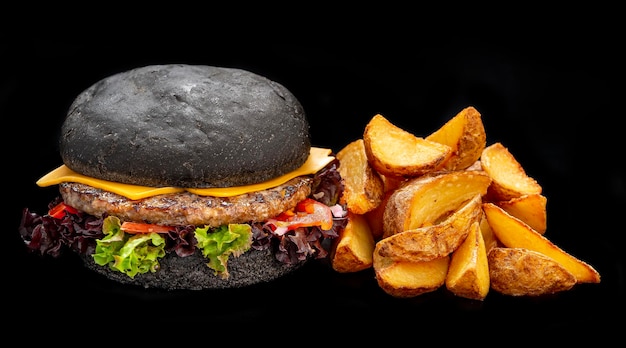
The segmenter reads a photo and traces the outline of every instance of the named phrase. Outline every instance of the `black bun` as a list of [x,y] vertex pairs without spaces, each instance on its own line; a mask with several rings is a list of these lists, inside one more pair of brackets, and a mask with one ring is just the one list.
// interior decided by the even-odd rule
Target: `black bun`
[[229,277],[225,279],[215,274],[213,270],[207,266],[208,260],[201,255],[199,251],[187,257],[180,257],[174,254],[167,254],[160,262],[160,270],[154,273],[137,274],[133,279],[125,274],[96,264],[90,255],[81,256],[87,268],[99,273],[112,280],[125,284],[135,285],[140,287],[169,290],[193,290],[234,288],[243,287],[270,281],[289,274],[304,265],[306,261],[293,264],[287,264],[277,261],[270,249],[262,250],[252,249],[237,257],[229,257],[228,264]]
[[89,176],[111,181],[147,186],[208,187],[226,187],[251,184],[271,179],[298,168],[306,161],[311,146],[308,123],[302,105],[283,85],[253,73],[239,69],[198,65],[174,64],[147,66],[110,76],[92,85],[75,99],[62,126],[60,142],[60,154],[65,165],[77,172]]

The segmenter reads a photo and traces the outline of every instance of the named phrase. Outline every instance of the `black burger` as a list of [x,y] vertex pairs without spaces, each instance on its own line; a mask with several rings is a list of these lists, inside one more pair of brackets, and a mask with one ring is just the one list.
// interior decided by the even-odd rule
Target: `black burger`
[[302,105],[283,85],[246,70],[203,65],[167,64],[140,67],[104,78],[79,94],[70,107],[61,129],[59,148],[63,163],[36,182],[41,187],[57,185],[60,193],[41,215],[24,207],[19,231],[27,249],[45,256],[58,257],[68,250],[79,254],[86,267],[120,283],[160,289],[207,289],[240,287],[273,280],[294,271],[309,260],[326,258],[330,242],[345,226],[345,207],[338,203],[343,187],[338,170],[339,163],[329,149],[312,146],[308,122]]

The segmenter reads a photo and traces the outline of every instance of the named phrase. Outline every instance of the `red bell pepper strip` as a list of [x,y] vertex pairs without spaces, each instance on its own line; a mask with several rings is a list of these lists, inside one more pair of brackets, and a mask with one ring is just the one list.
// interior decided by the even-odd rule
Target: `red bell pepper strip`
[[125,232],[130,234],[147,233],[167,233],[175,230],[173,227],[161,225],[145,223],[125,221],[121,224],[120,229]]
[[276,233],[283,234],[290,230],[293,230],[302,227],[319,226],[323,230],[330,230],[333,225],[333,215],[331,209],[326,205],[311,198],[306,198],[297,204],[293,210],[282,213],[280,215],[273,219],[268,220],[268,223],[273,225]]
[[76,214],[78,213],[77,209],[74,208],[70,206],[63,202],[60,202],[49,210],[48,215],[56,219],[61,219],[66,215],[66,211],[67,213]]

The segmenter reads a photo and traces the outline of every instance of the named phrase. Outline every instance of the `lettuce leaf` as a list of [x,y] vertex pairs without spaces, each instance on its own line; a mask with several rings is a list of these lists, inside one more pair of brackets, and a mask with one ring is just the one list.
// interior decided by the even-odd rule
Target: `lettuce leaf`
[[203,256],[209,259],[207,266],[214,270],[216,275],[220,275],[223,279],[229,276],[227,265],[228,259],[230,255],[237,257],[250,249],[252,242],[252,227],[247,224],[229,224],[211,230],[207,227],[203,228],[197,228],[195,231],[195,237],[198,242],[196,246],[202,251]]
[[165,239],[157,233],[135,234],[127,234],[120,229],[121,223],[118,217],[113,216],[109,216],[103,220],[102,229],[105,235],[103,238],[96,241],[96,249],[93,255],[94,261],[99,265],[103,266],[108,265],[111,269],[119,271],[126,274],[132,278],[139,273],[155,272],[160,268],[159,259],[165,256]]

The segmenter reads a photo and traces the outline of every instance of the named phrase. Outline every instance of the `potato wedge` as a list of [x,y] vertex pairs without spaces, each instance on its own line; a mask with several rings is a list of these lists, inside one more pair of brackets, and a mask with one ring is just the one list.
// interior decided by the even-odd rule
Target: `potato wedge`
[[340,232],[338,237],[333,240],[330,251],[330,259],[332,267],[335,271],[342,273],[357,272],[372,267],[373,261],[373,252],[375,244],[369,225],[365,217],[348,211],[348,222],[345,228]]
[[380,174],[384,184],[384,190],[386,193],[394,191],[402,185],[407,179],[402,177],[398,177],[388,176]]
[[363,214],[367,220],[369,224],[374,240],[377,241],[381,239],[383,235],[383,217],[386,204],[390,197],[393,192],[386,192],[380,204],[375,208],[367,213]]
[[347,210],[359,214],[363,214],[376,208],[381,202],[384,195],[384,186],[383,179],[369,164],[362,139],[357,139],[347,145],[336,154],[336,157],[340,162],[338,170],[344,182],[344,190],[341,198],[342,202],[346,204]]
[[547,198],[540,194],[528,194],[505,201],[494,202],[510,214],[518,218],[528,224],[536,231],[541,234],[544,234],[547,228]]
[[480,160],[476,160],[476,161],[469,166],[470,167],[465,168],[465,170],[474,171],[482,171],[482,165]]
[[469,232],[461,245],[452,253],[449,267],[445,283],[447,289],[457,296],[477,300],[484,300],[489,293],[490,285],[489,265],[488,264],[487,253],[481,231],[479,222],[474,222],[470,228]]
[[571,289],[577,282],[576,277],[565,267],[553,259],[541,253],[529,249],[519,248],[495,247],[488,253],[488,262],[492,289],[505,295],[518,296],[537,296],[555,293]]
[[559,263],[575,276],[578,283],[600,283],[600,274],[591,266],[566,252],[554,244],[541,234],[532,229],[533,228],[519,219],[511,215],[495,204],[487,202],[483,204],[483,210],[491,228],[499,241],[505,246],[511,248],[526,248],[543,254],[553,259]]
[[489,224],[483,211],[482,217],[480,223],[480,228],[482,236],[487,252],[494,247],[499,246],[498,241]]
[[451,154],[443,164],[443,169],[450,170],[462,170],[470,166],[479,159],[486,144],[486,134],[480,113],[474,107],[470,106],[465,108],[448,121],[441,127],[426,137],[425,139],[450,146],[452,150]]
[[400,298],[405,298],[414,297],[426,293],[434,291],[443,286],[448,269],[450,260],[450,256],[423,262],[400,262],[379,256],[375,254],[373,265],[377,282],[380,288],[388,294]]
[[453,172],[439,172],[435,174],[422,176],[409,180],[391,195],[383,213],[383,239],[397,233],[422,227],[428,225],[435,224],[460,207],[462,203],[472,199],[477,193],[482,196],[486,193],[492,179],[483,171],[455,171]]
[[514,156],[501,143],[497,142],[488,146],[483,149],[480,160],[482,167],[492,179],[492,183],[489,189],[488,196],[490,201],[504,201],[524,195],[533,194],[542,194],[542,188],[535,179],[529,176]]
[[475,223],[479,223],[483,215],[482,208],[482,202],[480,194],[476,194],[473,198],[464,203],[461,207],[440,223],[419,228],[408,230],[394,234],[377,242],[374,253],[394,260],[411,262],[420,261],[427,261],[449,255],[461,245],[466,238],[471,226]]
[[368,159],[373,168],[380,174],[395,177],[415,177],[438,169],[442,164],[452,153],[450,146],[427,140],[417,136],[389,122],[384,116],[378,114],[373,116],[366,126],[363,135],[363,139]]

